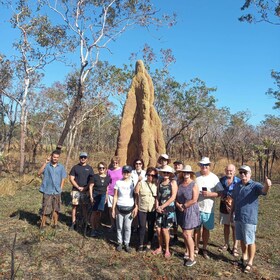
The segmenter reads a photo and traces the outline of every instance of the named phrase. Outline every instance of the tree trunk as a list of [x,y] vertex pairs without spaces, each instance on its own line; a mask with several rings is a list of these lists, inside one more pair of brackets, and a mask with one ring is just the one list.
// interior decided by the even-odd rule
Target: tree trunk
[[24,171],[25,157],[25,150],[26,134],[26,130],[27,114],[25,106],[25,102],[24,104],[23,102],[21,110],[20,125],[20,161],[19,174],[22,175],[23,175]]

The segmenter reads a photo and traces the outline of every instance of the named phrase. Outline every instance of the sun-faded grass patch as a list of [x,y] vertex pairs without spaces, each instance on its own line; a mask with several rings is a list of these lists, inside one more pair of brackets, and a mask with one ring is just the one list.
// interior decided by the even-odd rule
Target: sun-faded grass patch
[[280,192],[279,186],[273,186],[270,193],[265,197],[260,197],[260,213],[256,239],[257,251],[254,266],[254,271],[249,275],[244,274],[240,268],[233,265],[234,257],[227,252],[219,253],[218,249],[223,243],[223,229],[218,223],[218,202],[216,206],[216,219],[215,228],[211,233],[208,249],[211,259],[206,261],[200,254],[196,259],[198,264],[189,268],[183,266],[183,258],[184,251],[182,235],[179,230],[179,245],[171,246],[172,258],[167,260],[161,255],[155,256],[150,253],[141,254],[135,251],[137,240],[137,235],[132,235],[132,245],[134,249],[132,254],[120,253],[115,251],[116,239],[115,233],[109,233],[108,228],[104,226],[104,239],[85,238],[77,232],[68,231],[68,226],[70,222],[71,205],[69,203],[70,186],[67,184],[64,190],[62,212],[60,216],[60,223],[62,231],[57,232],[48,226],[45,232],[41,232],[38,227],[40,219],[39,212],[42,196],[39,192],[39,183],[33,183],[19,187],[14,196],[0,197],[0,279],[10,279],[11,247],[16,232],[17,238],[15,250],[15,267],[18,268],[17,279],[157,279],[277,279],[280,274],[279,246],[280,238],[278,233],[279,225],[279,214]]

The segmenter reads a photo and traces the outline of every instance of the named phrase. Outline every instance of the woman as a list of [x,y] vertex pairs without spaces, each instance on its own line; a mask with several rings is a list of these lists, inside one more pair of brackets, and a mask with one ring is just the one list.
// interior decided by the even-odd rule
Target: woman
[[115,221],[112,216],[112,206],[114,194],[114,189],[115,185],[118,180],[122,179],[122,170],[120,166],[119,167],[120,162],[120,158],[116,156],[114,156],[111,160],[111,168],[107,170],[109,171],[107,173],[110,178],[110,184],[109,184],[107,189],[108,197],[108,204],[109,214],[111,222],[111,227],[110,231],[114,231],[115,229]]
[[137,214],[137,205],[135,205],[134,196],[134,185],[131,178],[131,174],[132,170],[131,166],[126,165],[122,167],[122,172],[123,178],[117,181],[114,188],[114,194],[112,210],[112,217],[116,218],[117,232],[117,240],[118,242],[117,251],[122,251],[123,245],[124,242],[124,247],[126,252],[130,253],[132,250],[129,245],[130,241],[131,233],[131,224],[133,219]]
[[178,187],[176,181],[172,179],[174,177],[173,170],[170,166],[167,165],[162,168],[159,171],[162,178],[158,186],[157,196],[156,201],[156,210],[157,214],[156,223],[156,229],[158,238],[159,246],[153,253],[154,255],[161,254],[163,250],[163,244],[165,244],[165,258],[170,258],[171,256],[169,248],[169,243],[170,239],[169,230],[174,225],[175,217],[175,200],[177,192]]
[[143,253],[144,249],[144,243],[146,228],[146,221],[148,224],[148,237],[146,249],[150,249],[154,234],[154,226],[156,217],[155,206],[155,202],[157,194],[157,188],[156,184],[157,180],[157,172],[156,168],[152,167],[148,167],[146,173],[146,181],[140,180],[137,184],[135,189],[136,199],[138,207],[139,234],[139,246],[138,251]]
[[144,169],[144,163],[142,159],[138,159],[138,158],[134,160],[133,164],[134,170],[132,170],[132,175],[131,173],[132,179],[135,185],[137,184],[137,182],[145,179],[145,175],[146,173]]
[[107,165],[103,162],[99,162],[97,166],[98,170],[98,174],[94,174],[90,181],[89,189],[90,199],[91,203],[94,204],[92,208],[93,212],[91,216],[91,227],[92,225],[91,237],[96,237],[100,235],[100,230],[98,229],[102,226],[100,222],[102,213],[104,210],[106,200],[107,188],[110,182],[110,178],[106,173],[107,169]]
[[199,193],[198,186],[195,184],[194,179],[195,176],[192,170],[191,166],[187,165],[180,171],[183,173],[183,181],[180,185],[178,191],[176,201],[176,206],[179,211],[178,223],[179,223],[183,231],[183,236],[185,244],[186,250],[184,258],[186,266],[193,266],[196,262],[194,258],[194,243],[193,236],[194,228],[200,225],[200,216],[198,204],[197,202]]

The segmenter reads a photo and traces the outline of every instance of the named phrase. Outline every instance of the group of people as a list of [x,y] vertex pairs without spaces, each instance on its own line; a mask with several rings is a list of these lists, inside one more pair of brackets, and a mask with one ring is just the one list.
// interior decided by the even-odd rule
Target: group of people
[[[133,225],[138,228],[139,242],[137,250],[141,252],[152,249],[155,232],[158,240],[158,246],[151,252],[155,255],[163,254],[165,258],[170,258],[170,230],[172,230],[176,241],[178,224],[181,228],[185,246],[184,261],[185,266],[193,266],[196,262],[195,258],[200,249],[204,259],[210,259],[207,248],[210,235],[210,231],[214,229],[214,207],[216,198],[220,196],[220,222],[224,227],[224,243],[218,251],[230,250],[234,256],[238,258],[238,241],[240,241],[242,255],[240,262],[246,273],[251,272],[256,249],[255,242],[255,236],[258,217],[258,196],[266,194],[271,186],[271,182],[267,177],[264,186],[252,180],[250,166],[242,165],[239,169],[239,178],[235,176],[235,167],[232,163],[225,167],[225,176],[219,179],[211,170],[211,163],[208,157],[202,157],[198,164],[201,169],[195,173],[190,165],[184,165],[182,161],[178,160],[173,163],[173,168],[169,165],[171,161],[167,154],[160,155],[158,159],[158,166],[145,169],[143,160],[139,158],[134,161],[133,166],[125,165],[120,167],[120,158],[116,156],[112,158],[109,168],[104,161],[97,164],[98,173],[94,173],[92,167],[87,163],[88,157],[87,153],[81,152],[79,159],[79,163],[73,166],[69,174],[69,179],[72,185],[72,223],[69,229],[74,230],[76,226],[76,219],[77,205],[81,204],[86,220],[90,220],[92,237],[102,236],[101,216],[107,202],[111,224],[110,231],[117,233],[117,251],[131,252],[130,242]],[[58,228],[58,214],[60,210],[60,195],[67,175],[63,166],[58,162],[59,152],[55,150],[38,171],[38,175],[44,175],[40,190],[43,194],[43,209],[41,227],[46,227],[46,216],[53,212],[53,227]],[[92,214],[87,218],[87,201],[88,197],[91,203]],[[233,246],[230,246],[230,229],[232,229]],[[198,247],[202,238],[202,248]]]

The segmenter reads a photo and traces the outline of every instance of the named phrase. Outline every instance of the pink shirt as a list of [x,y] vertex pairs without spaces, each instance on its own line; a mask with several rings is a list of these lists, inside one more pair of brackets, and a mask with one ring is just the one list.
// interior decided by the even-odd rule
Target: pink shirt
[[117,181],[123,178],[122,173],[122,168],[118,168],[120,169],[113,169],[115,170],[108,169],[108,173],[107,171],[109,178],[110,176],[110,184],[109,184],[107,189],[108,191],[108,195],[109,195],[113,196],[114,194],[114,189],[116,182]]

